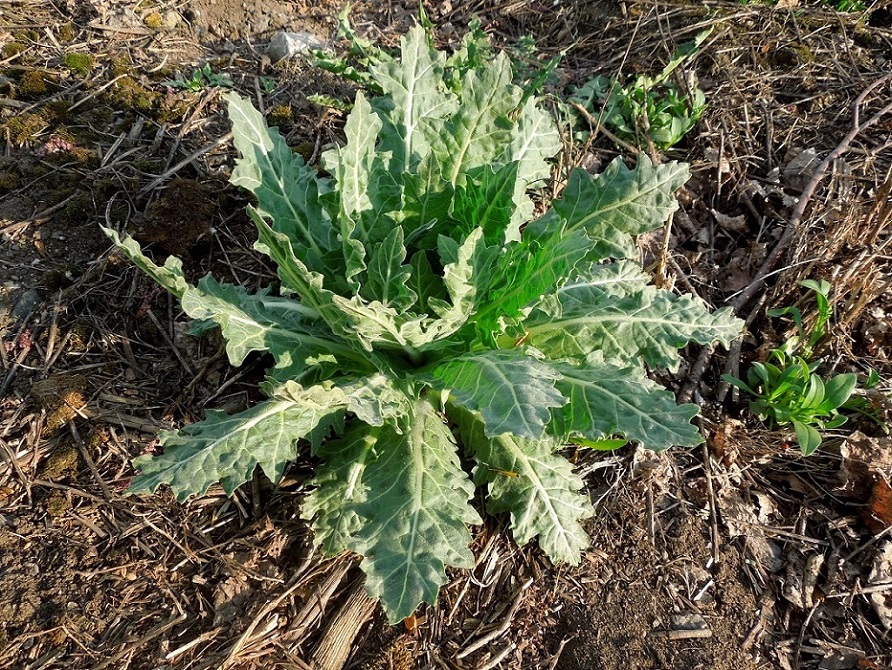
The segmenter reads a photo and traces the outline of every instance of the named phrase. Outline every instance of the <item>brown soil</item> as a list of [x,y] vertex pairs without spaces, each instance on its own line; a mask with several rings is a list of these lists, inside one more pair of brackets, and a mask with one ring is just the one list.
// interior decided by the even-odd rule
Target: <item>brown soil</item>
[[[243,212],[247,198],[226,183],[232,148],[216,141],[229,130],[216,90],[181,90],[164,83],[207,62],[262,104],[295,149],[314,162],[323,148],[339,140],[342,115],[309,102],[309,92],[350,100],[354,88],[298,62],[269,64],[263,44],[280,27],[333,39],[341,2],[242,0],[27,2],[5,4],[0,19],[3,60],[0,87],[0,403],[0,669],[306,668],[358,574],[353,556],[324,561],[312,551],[308,528],[300,520],[300,496],[314,463],[303,454],[276,489],[260,477],[228,498],[219,487],[182,505],[167,495],[125,497],[134,457],[157,449],[157,432],[198,420],[208,408],[239,409],[254,400],[264,361],[229,367],[217,335],[191,338],[177,305],[110,248],[99,224],[130,230],[157,256],[176,253],[193,279],[208,272],[255,287],[274,273],[251,249],[254,233]],[[892,637],[865,585],[888,537],[888,524],[878,512],[892,465],[881,457],[880,428],[863,420],[841,427],[810,460],[799,457],[788,433],[767,431],[732,397],[721,401],[722,356],[710,358],[701,379],[692,379],[699,351],[688,351],[676,390],[703,404],[707,448],[648,459],[638,452],[575,455],[599,512],[587,525],[594,542],[578,567],[551,566],[533,545],[519,549],[507,537],[503,519],[490,518],[475,533],[476,570],[454,572],[436,607],[420,607],[415,628],[387,626],[380,612],[356,634],[347,668],[522,668],[526,670],[892,668]],[[854,99],[888,69],[892,32],[852,14],[740,4],[532,2],[426,2],[443,44],[454,45],[473,12],[502,47],[533,34],[544,59],[569,46],[557,87],[584,83],[591,75],[653,71],[698,30],[712,26],[710,41],[689,70],[697,74],[711,106],[696,128],[669,156],[691,161],[693,174],[671,229],[642,243],[660,280],[720,305],[747,286],[784,231],[803,177],[790,167],[805,147],[827,156],[849,129]],[[889,121],[887,116],[834,165],[784,252],[782,270],[740,314],[754,310],[742,351],[728,359],[744,368],[790,334],[764,310],[800,302],[799,279],[821,276],[833,281],[836,325],[821,355],[837,371],[877,368],[883,381],[872,398],[887,421],[892,374],[889,278]],[[362,34],[392,46],[418,11],[413,2],[356,2],[352,22]],[[617,146],[601,134],[589,144],[568,143],[564,163],[596,168],[617,155]],[[92,54],[93,69],[76,71],[66,65],[68,52]],[[888,97],[888,81],[860,114],[867,119]],[[857,443],[840,443],[856,429],[864,431]]]

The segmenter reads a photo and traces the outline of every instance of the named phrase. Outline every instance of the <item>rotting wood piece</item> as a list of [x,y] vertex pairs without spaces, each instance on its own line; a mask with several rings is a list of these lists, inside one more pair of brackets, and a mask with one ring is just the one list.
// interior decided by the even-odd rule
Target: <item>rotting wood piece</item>
[[335,613],[311,658],[311,666],[316,670],[342,670],[352,649],[354,640],[365,624],[371,619],[377,602],[366,593],[362,577],[355,581],[343,606]]

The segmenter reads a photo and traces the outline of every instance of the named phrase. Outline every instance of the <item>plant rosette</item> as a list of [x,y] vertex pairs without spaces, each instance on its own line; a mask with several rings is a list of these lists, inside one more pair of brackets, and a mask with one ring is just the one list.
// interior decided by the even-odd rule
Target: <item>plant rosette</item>
[[[392,623],[410,616],[421,601],[433,604],[447,579],[445,567],[473,568],[469,526],[482,522],[471,502],[476,486],[485,487],[488,512],[509,514],[513,536],[520,546],[535,538],[551,560],[576,563],[590,540],[580,523],[593,512],[583,484],[559,450],[566,443],[614,446],[631,439],[655,450],[699,444],[695,405],[677,405],[672,393],[647,378],[646,368],[676,369],[686,343],[730,342],[742,327],[726,308],[712,314],[699,300],[656,288],[637,264],[634,236],[659,227],[678,206],[674,194],[690,174],[683,163],[653,164],[643,156],[633,170],[617,159],[598,177],[574,169],[559,200],[536,218],[530,192],[551,177],[550,160],[562,147],[553,119],[512,82],[511,64],[505,55],[483,58],[465,45],[449,57],[432,49],[425,29],[416,26],[402,40],[399,58],[382,58],[368,69],[381,93],[369,99],[359,92],[345,126],[346,144],[323,155],[326,178],[305,163],[246,100],[233,92],[226,96],[239,158],[231,182],[253,192],[258,204],[247,209],[260,234],[255,248],[275,261],[281,286],[252,293],[208,276],[191,286],[174,256],[158,267],[132,239],[106,232],[136,264],[179,299],[197,334],[215,325],[221,329],[230,363],[241,366],[249,352],[269,352],[275,361],[262,388],[268,399],[236,415],[211,410],[203,421],[160,434],[164,454],[138,457],[131,493],[152,492],[165,483],[181,501],[220,481],[227,495],[251,478],[257,466],[276,483],[302,440],[321,461],[302,510],[325,554],[360,553],[368,592],[380,599]],[[462,469],[458,445],[475,465],[470,475]]]

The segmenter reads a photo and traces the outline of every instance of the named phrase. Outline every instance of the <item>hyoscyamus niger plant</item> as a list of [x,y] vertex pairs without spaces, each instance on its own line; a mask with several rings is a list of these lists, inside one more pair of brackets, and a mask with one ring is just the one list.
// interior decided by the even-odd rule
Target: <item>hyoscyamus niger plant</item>
[[[596,178],[579,169],[572,172],[561,197],[537,218],[529,192],[550,177],[549,159],[560,150],[560,137],[550,116],[513,82],[507,57],[482,58],[466,44],[450,56],[432,49],[424,28],[415,27],[402,39],[400,57],[380,59],[369,71],[384,94],[370,99],[359,92],[346,123],[346,144],[323,155],[326,178],[303,162],[245,99],[232,92],[226,96],[239,158],[231,182],[253,192],[258,205],[247,208],[260,234],[255,247],[277,263],[280,287],[252,293],[209,276],[190,286],[176,257],[156,266],[133,239],[106,232],[136,264],[177,297],[200,331],[217,324],[226,340],[229,361],[238,367],[250,352],[270,352],[275,361],[262,388],[268,399],[236,415],[211,410],[203,421],[161,435],[163,454],[138,458],[131,493],[149,492],[166,483],[181,501],[219,481],[228,495],[250,478],[257,466],[276,482],[302,442],[322,461],[302,509],[327,555],[349,550],[360,554],[369,594],[380,599],[392,623],[409,616],[420,602],[434,603],[448,567],[473,568],[468,526],[482,521],[470,502],[476,486],[485,486],[488,512],[508,512],[513,536],[521,546],[534,538],[553,561],[576,563],[589,540],[580,523],[593,511],[571,464],[557,452],[562,444],[616,444],[618,436],[656,450],[701,442],[691,420],[698,407],[676,404],[673,394],[646,377],[646,368],[676,368],[685,343],[730,342],[742,326],[726,309],[711,314],[700,301],[656,288],[635,261],[634,236],[659,227],[677,207],[674,193],[689,176],[683,163],[654,164],[642,156],[633,170],[617,158]],[[471,476],[461,468],[459,449],[475,464]]]

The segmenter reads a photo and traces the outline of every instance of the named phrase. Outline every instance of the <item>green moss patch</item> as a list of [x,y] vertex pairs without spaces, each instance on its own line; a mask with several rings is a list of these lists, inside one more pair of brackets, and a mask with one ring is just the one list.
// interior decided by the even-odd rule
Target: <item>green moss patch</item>
[[92,56],[88,54],[71,52],[73,53],[66,53],[63,59],[64,66],[73,74],[83,76],[87,76],[92,70],[94,66],[94,61]]

